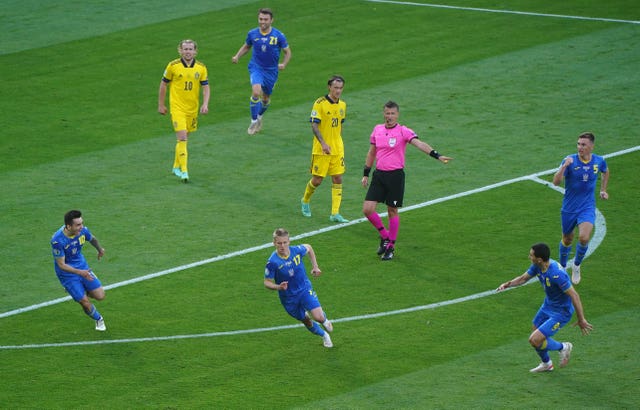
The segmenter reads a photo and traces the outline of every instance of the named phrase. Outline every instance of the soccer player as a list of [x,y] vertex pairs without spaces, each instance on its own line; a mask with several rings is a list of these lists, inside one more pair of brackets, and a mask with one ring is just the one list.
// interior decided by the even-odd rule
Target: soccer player
[[[167,112],[165,104],[166,89],[169,84],[170,98],[170,107],[171,119],[177,140],[173,168],[172,172],[185,183],[189,181],[188,166],[188,154],[187,145],[189,133],[197,131],[198,121],[198,113],[207,114],[210,96],[207,67],[201,62],[196,60],[197,50],[197,43],[193,40],[187,39],[181,41],[178,46],[179,58],[168,63],[160,83],[158,101],[158,112],[164,116]],[[203,97],[200,107],[200,92],[201,88]]]
[[567,267],[568,258],[572,250],[574,231],[577,225],[579,237],[573,262],[571,279],[574,284],[578,284],[581,279],[581,264],[586,254],[595,221],[595,212],[596,206],[595,193],[598,174],[602,174],[599,197],[604,200],[608,199],[607,187],[609,179],[609,169],[604,158],[592,153],[594,147],[595,137],[593,133],[586,132],[579,135],[577,143],[577,153],[570,155],[563,159],[560,167],[553,177],[553,184],[557,186],[565,179],[565,190],[561,211],[562,238],[559,244],[559,262],[563,267]]
[[342,136],[342,128],[346,115],[346,103],[340,99],[344,86],[344,79],[340,76],[332,76],[328,82],[328,94],[317,99],[313,105],[310,118],[312,131],[315,137],[313,141],[311,166],[310,171],[312,176],[306,186],[301,202],[301,210],[304,217],[311,217],[310,202],[312,196],[327,175],[331,175],[332,179],[331,197],[332,201],[331,212],[329,220],[333,222],[343,223],[350,222],[339,214],[342,197],[342,176],[345,172],[344,147]]
[[558,342],[552,338],[557,332],[571,320],[574,310],[578,320],[576,324],[580,327],[583,334],[587,335],[594,328],[585,318],[581,300],[576,290],[572,286],[565,270],[554,260],[550,259],[550,247],[542,242],[532,246],[529,252],[529,257],[531,264],[527,271],[511,280],[500,285],[496,291],[500,291],[524,284],[532,278],[537,276],[544,289],[546,296],[542,305],[533,319],[533,331],[529,337],[529,342],[536,351],[542,361],[538,366],[529,371],[535,373],[553,371],[554,367],[548,352],[552,350],[559,351],[560,367],[567,366],[573,346],[570,342]]
[[[252,90],[250,101],[251,124],[248,129],[248,134],[253,135],[260,131],[262,126],[262,118],[270,103],[270,97],[278,79],[279,71],[285,69],[291,58],[291,49],[284,34],[272,26],[273,20],[273,14],[270,8],[261,8],[258,13],[258,21],[259,27],[253,29],[248,32],[245,42],[232,58],[232,63],[237,64],[240,58],[253,48],[252,55],[248,65]],[[281,51],[285,54],[281,63],[280,56]]]
[[[384,123],[375,126],[370,137],[370,147],[366,157],[362,182],[363,187],[368,187],[371,170],[375,162],[376,168],[363,205],[363,213],[380,235],[380,243],[377,253],[383,261],[393,259],[400,222],[398,208],[403,206],[405,175],[404,171],[406,146],[410,144],[432,157],[446,164],[453,158],[441,155],[427,143],[420,141],[416,133],[411,129],[398,123],[399,113],[399,105],[393,101],[388,101],[383,107]],[[388,229],[386,229],[376,209],[378,201],[386,203],[388,214]]]
[[106,326],[103,318],[89,298],[102,301],[105,297],[105,292],[100,281],[90,268],[82,252],[83,245],[88,241],[98,252],[97,256],[99,260],[104,256],[105,252],[97,239],[84,224],[81,212],[77,210],[71,210],[64,215],[64,225],[53,234],[51,241],[52,252],[54,259],[54,268],[59,281],[72,298],[81,305],[85,313],[95,321],[95,329],[99,331],[106,331]]
[[[264,280],[264,286],[268,289],[277,290],[282,304],[289,315],[303,323],[310,332],[323,338],[323,345],[330,349],[333,345],[329,333],[333,331],[333,325],[327,318],[307,276],[306,270],[302,259],[307,253],[312,264],[311,274],[316,277],[322,273],[318,265],[313,248],[308,244],[291,246],[288,232],[282,228],[277,228],[273,234],[273,242],[276,249],[269,258],[265,267]],[[317,322],[322,323],[323,329]]]

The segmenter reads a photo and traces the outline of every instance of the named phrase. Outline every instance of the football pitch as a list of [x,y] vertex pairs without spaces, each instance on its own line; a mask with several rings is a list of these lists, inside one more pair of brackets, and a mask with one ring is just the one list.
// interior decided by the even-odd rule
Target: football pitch
[[[533,0],[412,2],[390,1],[191,1],[188,8],[168,1],[66,1],[31,4],[9,0],[2,17],[1,70],[6,81],[0,105],[3,115],[0,219],[3,232],[0,253],[0,408],[634,408],[640,400],[638,347],[640,319],[637,240],[640,144],[636,123],[640,105],[640,5],[632,0],[543,2]],[[570,365],[547,374],[529,374],[539,359],[527,342],[533,316],[545,296],[537,284],[495,294],[495,287],[527,269],[529,245],[544,240],[557,258],[561,193],[548,182],[583,130],[596,133],[596,154],[605,155],[611,171],[608,201],[598,200],[598,220],[578,290],[594,333],[585,337],[569,325],[556,338],[575,345]],[[361,212],[364,191],[359,181],[372,127],[382,121],[381,106],[391,98],[401,105],[400,121],[453,161],[446,166],[409,147],[407,154],[407,185],[395,260],[382,263],[376,255],[377,236]],[[182,38],[194,38],[209,70],[212,93],[210,109],[189,141],[191,183],[182,184],[170,174],[175,138],[168,119],[156,113],[157,91],[162,71]],[[262,279],[273,230],[281,225],[292,233],[292,243],[312,243],[324,274],[311,280],[326,312],[335,324],[332,350],[286,315],[275,293],[264,289]],[[347,165],[342,213],[351,223],[329,223],[330,181],[325,181],[312,198],[312,219],[300,215],[299,201],[307,181],[311,139],[308,117],[314,99],[326,93],[326,80],[333,74],[344,75],[347,116],[344,132]],[[49,240],[68,209],[81,208],[87,225],[107,250],[104,260],[97,261],[92,247],[84,247],[87,258],[107,289],[107,298],[97,304],[109,328],[101,334],[61,288],[53,271]],[[237,66],[230,63],[261,7],[272,7],[276,26],[287,35],[294,56],[281,75],[261,134],[248,136],[248,55]]]

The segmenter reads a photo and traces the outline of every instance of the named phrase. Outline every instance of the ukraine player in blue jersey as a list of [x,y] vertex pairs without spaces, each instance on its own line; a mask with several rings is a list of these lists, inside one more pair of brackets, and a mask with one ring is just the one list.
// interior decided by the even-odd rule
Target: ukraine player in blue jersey
[[[312,264],[311,274],[316,277],[322,273],[318,265],[315,253],[310,244],[291,246],[288,232],[282,228],[277,228],[273,234],[273,242],[276,249],[269,258],[265,267],[264,280],[265,287],[272,290],[277,290],[282,304],[289,315],[303,323],[310,332],[323,338],[323,345],[329,348],[333,346],[329,333],[333,331],[332,323],[327,319],[316,294],[307,275],[305,266],[302,259],[307,254]],[[317,322],[322,323],[323,329]]]
[[560,167],[553,177],[553,184],[557,186],[565,179],[565,191],[561,211],[562,238],[559,245],[559,263],[566,268],[571,251],[575,228],[578,227],[578,241],[572,267],[572,283],[579,284],[581,277],[581,263],[585,256],[595,221],[595,215],[596,205],[595,196],[598,174],[602,174],[599,197],[604,200],[608,199],[607,187],[609,178],[609,169],[604,158],[593,153],[595,138],[593,133],[587,132],[582,134],[578,137],[577,146],[578,152],[563,159]]
[[553,363],[549,356],[549,350],[559,350],[560,366],[564,367],[568,363],[573,346],[570,342],[558,342],[552,338],[558,331],[570,321],[575,310],[578,321],[576,325],[580,327],[583,334],[587,335],[594,327],[585,319],[583,308],[579,295],[572,285],[567,274],[557,261],[550,259],[550,247],[542,242],[532,246],[529,253],[531,264],[525,273],[499,286],[496,291],[502,291],[508,288],[522,285],[532,278],[537,277],[544,289],[546,295],[543,303],[533,320],[533,331],[529,337],[529,342],[539,355],[542,361],[538,366],[530,370],[530,372],[544,372],[554,370]]
[[[237,64],[240,58],[253,48],[252,55],[248,65],[252,90],[250,101],[251,124],[248,129],[248,134],[252,135],[260,131],[262,124],[262,118],[270,103],[270,98],[278,78],[279,70],[284,70],[291,58],[291,49],[284,34],[272,26],[273,18],[273,12],[268,8],[261,8],[258,13],[258,27],[249,31],[244,43],[232,58],[232,63]],[[285,54],[281,63],[280,56],[281,51]]]
[[94,320],[98,331],[105,331],[106,327],[103,317],[89,300],[89,296],[96,300],[104,300],[105,292],[100,281],[90,268],[82,252],[83,245],[88,242],[98,251],[97,258],[101,259],[105,252],[97,239],[84,224],[81,212],[77,210],[71,210],[64,215],[64,226],[54,233],[51,240],[52,253],[54,258],[54,268],[59,281],[72,298],[81,305],[85,313]]

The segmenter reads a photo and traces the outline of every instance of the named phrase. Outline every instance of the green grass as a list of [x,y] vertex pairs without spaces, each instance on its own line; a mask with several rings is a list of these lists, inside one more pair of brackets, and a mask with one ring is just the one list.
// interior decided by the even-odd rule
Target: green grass
[[[293,51],[293,61],[281,76],[261,135],[246,136],[249,88],[245,60],[238,67],[229,63],[264,2],[196,2],[188,12],[171,9],[173,3],[76,4],[85,19],[72,19],[66,11],[74,2],[30,8],[15,3],[0,19],[5,29],[0,64],[7,80],[0,105],[6,119],[0,144],[1,226],[0,313],[65,296],[54,276],[48,241],[69,208],[82,208],[88,225],[107,249],[107,257],[98,263],[90,248],[86,250],[91,264],[106,285],[268,243],[274,227],[285,226],[295,235],[328,227],[329,183],[321,185],[313,199],[311,220],[299,216],[298,202],[306,182],[311,139],[307,119],[313,99],[325,92],[326,77],[337,72],[345,76],[347,170],[342,214],[359,219],[364,191],[358,184],[372,126],[381,121],[381,105],[390,98],[401,104],[401,120],[454,161],[445,167],[414,150],[408,152],[406,205],[416,204],[556,167],[575,147],[575,136],[587,129],[597,134],[596,153],[605,154],[637,146],[640,64],[639,25],[545,17],[330,0],[323,3],[272,1],[277,26],[287,34]],[[313,283],[328,314],[336,320],[335,349],[323,349],[318,339],[299,327],[245,334],[61,347],[0,350],[0,408],[296,408],[586,408],[629,408],[637,405],[638,292],[635,211],[639,199],[638,151],[610,158],[610,200],[597,203],[607,222],[606,238],[584,265],[584,281],[578,288],[595,333],[584,338],[571,326],[559,333],[577,346],[570,366],[548,375],[529,375],[538,358],[527,344],[531,318],[543,297],[537,285],[445,307],[362,320],[346,318],[425,305],[487,291],[526,269],[528,246],[543,239],[555,248],[559,235],[560,194],[536,182],[525,181],[403,213],[397,259],[382,265],[372,253],[378,243],[369,223],[360,223],[303,238],[315,247],[324,274]],[[111,290],[99,306],[110,328],[106,334],[95,332],[76,304],[70,302],[0,318],[0,346],[170,337],[292,325],[273,293],[262,289],[262,272],[270,247]],[[176,43],[187,36],[197,40],[213,81],[211,111],[189,143],[191,184],[179,184],[170,174],[174,139],[168,119],[155,113],[157,86],[165,63],[176,56]],[[640,21],[640,7],[632,1],[617,0],[601,4],[575,0],[542,5],[534,1],[465,1],[466,6]]]

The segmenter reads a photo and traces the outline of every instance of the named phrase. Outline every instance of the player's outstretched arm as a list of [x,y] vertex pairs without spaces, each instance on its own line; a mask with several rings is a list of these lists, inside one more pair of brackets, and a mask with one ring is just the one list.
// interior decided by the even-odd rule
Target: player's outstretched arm
[[498,292],[505,290],[509,288],[521,285],[527,282],[531,277],[527,272],[526,272],[521,275],[516,277],[509,281],[503,283],[495,290]]

